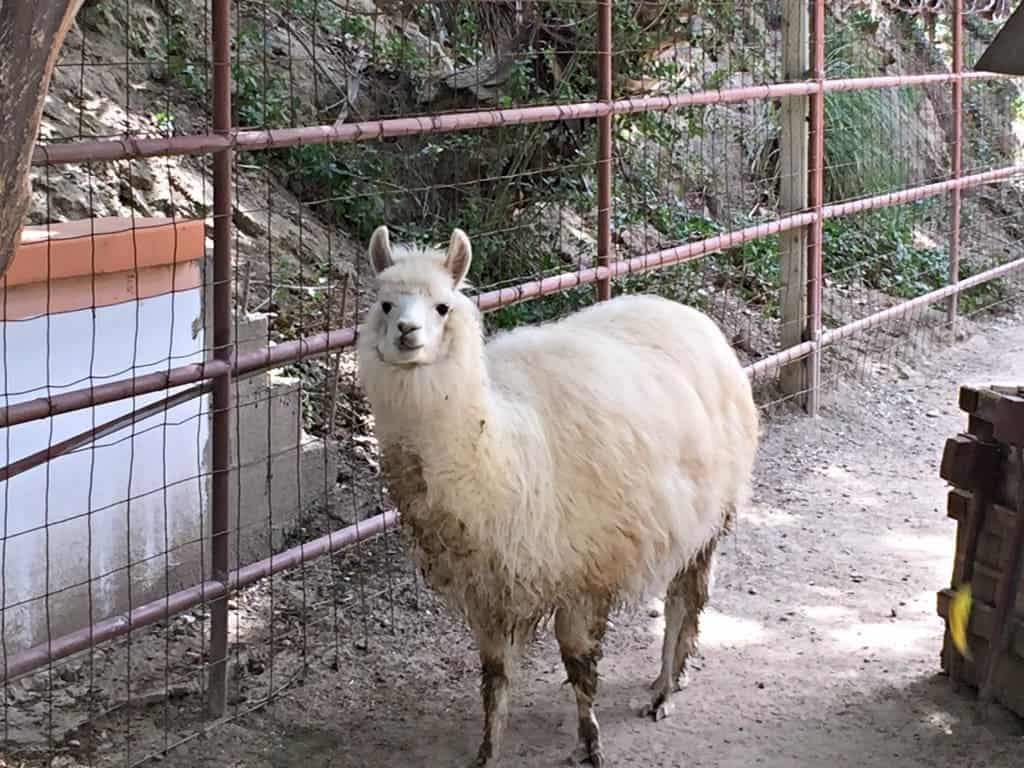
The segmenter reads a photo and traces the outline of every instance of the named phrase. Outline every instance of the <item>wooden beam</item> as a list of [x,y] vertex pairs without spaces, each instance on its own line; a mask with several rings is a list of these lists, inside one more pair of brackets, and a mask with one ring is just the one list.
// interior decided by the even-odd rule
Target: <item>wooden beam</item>
[[29,175],[32,155],[43,111],[44,101],[61,45],[82,0],[37,0],[33,2],[18,0],[0,0],[0,190],[4,196],[0,204],[0,275],[5,271],[19,242],[31,199]]
[[[780,120],[780,214],[806,210],[808,203],[808,181],[809,101],[806,96],[782,98]],[[781,347],[785,349],[803,343],[807,321],[807,228],[799,228],[779,234],[781,330]],[[808,76],[810,65],[809,43],[810,33],[808,3],[804,0],[785,0],[783,7],[782,41],[783,45],[783,72],[785,80],[802,80]],[[791,395],[802,395],[808,386],[804,360],[798,360],[781,369],[781,382],[784,392]]]

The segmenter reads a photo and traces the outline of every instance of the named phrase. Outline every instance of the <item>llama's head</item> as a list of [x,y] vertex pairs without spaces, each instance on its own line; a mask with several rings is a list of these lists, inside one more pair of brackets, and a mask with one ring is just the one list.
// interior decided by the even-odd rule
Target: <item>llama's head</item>
[[372,341],[381,362],[398,366],[428,365],[446,357],[452,342],[453,330],[462,314],[473,315],[476,307],[459,291],[471,263],[471,244],[465,233],[457,228],[453,231],[447,251],[398,247],[392,248],[387,227],[379,226],[373,234],[369,246],[369,258],[377,279],[377,298],[368,314],[364,331]]

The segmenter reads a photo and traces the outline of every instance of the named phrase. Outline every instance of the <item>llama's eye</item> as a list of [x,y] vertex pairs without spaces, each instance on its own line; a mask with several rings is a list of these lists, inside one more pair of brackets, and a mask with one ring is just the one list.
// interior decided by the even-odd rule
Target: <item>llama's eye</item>
[[382,311],[386,314],[389,314],[393,306],[390,302],[382,302],[381,307]]
[[436,309],[437,313],[441,316],[447,315],[449,311],[449,305],[441,303],[443,304],[437,304]]

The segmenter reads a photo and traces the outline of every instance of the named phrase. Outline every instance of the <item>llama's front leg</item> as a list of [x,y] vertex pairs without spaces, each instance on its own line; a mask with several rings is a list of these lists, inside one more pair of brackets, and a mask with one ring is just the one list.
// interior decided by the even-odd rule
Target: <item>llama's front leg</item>
[[473,766],[494,766],[497,762],[508,713],[508,697],[511,679],[520,654],[533,630],[533,625],[523,622],[510,633],[496,629],[476,632],[481,658],[481,691],[484,714],[484,730],[483,739]]
[[602,748],[599,726],[592,707],[597,693],[598,674],[597,667],[602,654],[601,645],[607,624],[607,606],[596,606],[576,606],[559,609],[555,619],[555,629],[567,675],[576,695],[578,715],[578,746],[572,757],[575,762],[589,764],[598,768],[607,765]]
[[502,642],[493,642],[481,647],[481,691],[484,714],[484,734],[474,766],[491,766],[496,762],[507,717],[508,703],[508,690],[510,682],[508,664],[510,660]]

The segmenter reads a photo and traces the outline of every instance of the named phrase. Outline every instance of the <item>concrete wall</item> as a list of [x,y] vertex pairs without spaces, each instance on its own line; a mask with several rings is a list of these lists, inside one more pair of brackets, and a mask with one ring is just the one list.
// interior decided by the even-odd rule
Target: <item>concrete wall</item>
[[[202,548],[198,535],[207,512],[206,444],[209,434],[208,405],[205,398],[192,400],[0,483],[0,534],[3,538],[4,634],[8,653],[46,639],[47,619],[54,635],[87,624],[90,612],[96,621],[138,604],[192,579],[200,570]],[[0,323],[0,386],[11,403],[162,369],[203,359],[204,333],[193,334],[192,322],[200,313],[199,289],[109,306]],[[0,429],[0,463],[6,464],[133,410],[131,399]],[[163,398],[160,392],[135,398],[135,407]]]
[[[238,554],[243,563],[261,559],[280,549],[284,534],[295,527],[300,512],[322,506],[337,481],[337,454],[333,445],[302,431],[300,381],[279,375],[266,374],[237,382],[236,397],[238,425],[232,440],[232,462],[240,468],[231,478],[232,522],[239,527]],[[238,326],[238,349],[243,352],[265,347],[267,343],[267,319],[263,316],[252,316]]]
[[[210,397],[191,400],[0,483],[0,563],[3,639],[8,655],[209,578]],[[204,360],[205,349],[203,290],[197,264],[194,288],[86,309],[0,320],[0,403],[9,404]],[[265,374],[237,382],[237,420],[232,431],[233,461],[241,463],[231,478],[232,559],[246,563],[269,556],[281,546],[284,533],[295,527],[301,511],[321,506],[334,485],[337,472],[334,447],[303,432],[301,422],[301,390],[297,381]],[[0,429],[0,467],[167,395],[161,392]],[[239,348],[247,351],[267,344],[267,319],[255,316],[238,322]]]

